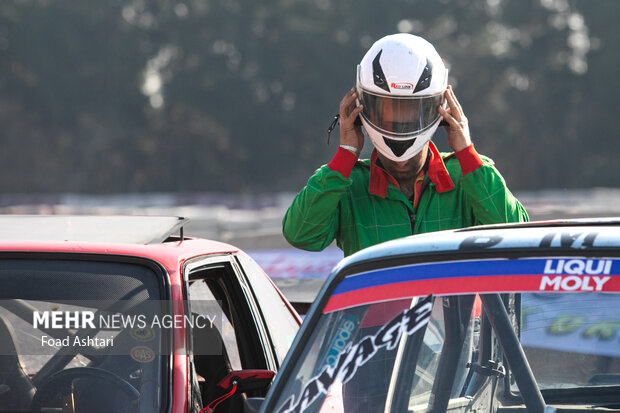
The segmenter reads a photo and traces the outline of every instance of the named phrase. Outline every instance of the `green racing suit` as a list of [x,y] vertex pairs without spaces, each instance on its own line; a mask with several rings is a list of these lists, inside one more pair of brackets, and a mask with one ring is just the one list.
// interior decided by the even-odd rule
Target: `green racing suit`
[[400,190],[398,184],[377,162],[376,150],[370,160],[358,160],[354,154],[341,147],[330,163],[318,169],[295,199],[283,218],[283,234],[286,240],[295,247],[311,251],[321,251],[335,240],[346,256],[366,247],[386,241],[414,234],[466,227],[476,225],[528,221],[528,215],[524,208],[508,189],[504,180],[489,158],[477,154],[472,145],[456,154],[439,153],[431,141],[429,148],[429,160],[427,168],[416,180],[416,192],[413,204]]

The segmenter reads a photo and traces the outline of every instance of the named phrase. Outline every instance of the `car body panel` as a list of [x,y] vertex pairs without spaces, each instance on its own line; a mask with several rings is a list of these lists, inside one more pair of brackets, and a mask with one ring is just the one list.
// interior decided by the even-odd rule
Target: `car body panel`
[[[386,349],[379,337],[389,325],[400,325],[403,315],[413,317],[410,310],[425,297],[444,301],[449,315],[455,310],[457,303],[471,309],[472,317],[480,313],[493,324],[484,333],[485,341],[492,333],[505,348],[502,356],[500,350],[483,349],[506,364],[525,367],[509,371],[511,379],[516,381],[530,411],[539,411],[545,404],[525,357],[518,350],[522,319],[514,318],[521,310],[521,296],[528,299],[526,311],[533,305],[532,296],[563,297],[563,301],[592,306],[597,294],[615,298],[597,313],[603,320],[588,320],[587,316],[579,317],[578,325],[586,326],[591,323],[587,334],[614,334],[615,316],[620,288],[620,220],[614,219],[490,226],[425,234],[387,242],[361,251],[343,260],[335,267],[311,308],[282,368],[261,408],[260,412],[315,412],[323,402],[321,411],[348,412],[359,411],[342,408],[343,390],[356,373],[372,365],[372,358]],[[454,411],[485,410],[485,406],[468,399],[450,398],[438,389],[428,408],[433,411]],[[407,411],[394,386],[407,378],[393,370],[385,403],[398,409],[385,411]],[[546,344],[537,338],[535,346],[552,350],[575,351],[575,344],[569,347],[566,335],[550,338]],[[436,330],[436,320],[420,327],[428,350],[433,347],[433,335],[448,334]],[[547,398],[558,408],[563,407],[564,393],[540,383]],[[583,350],[599,357],[617,357],[613,343]],[[495,402],[506,403],[503,408],[520,409],[510,394],[515,390],[504,382],[505,394]],[[402,332],[399,355],[409,357],[406,352],[417,331]],[[490,373],[494,368],[482,363],[472,377],[495,376],[499,384],[502,372]],[[455,364],[459,355],[454,354],[451,362],[441,361],[437,371],[450,371],[446,366]],[[604,396],[608,409],[620,404],[618,397]],[[482,386],[487,395],[481,398],[497,397],[497,391]],[[506,306],[505,315],[490,315],[499,307]],[[363,397],[382,397],[375,393],[370,386]],[[347,343],[342,337],[366,334]],[[562,313],[549,307],[549,314],[560,317]],[[563,334],[567,331],[566,324],[557,324]],[[532,342],[532,333],[528,331],[524,337]],[[423,404],[413,411],[427,411]],[[367,339],[374,344],[364,350]],[[528,313],[528,322],[537,319]],[[384,411],[383,404],[373,411]],[[590,403],[588,409],[602,404]],[[405,360],[397,357],[395,363]]]

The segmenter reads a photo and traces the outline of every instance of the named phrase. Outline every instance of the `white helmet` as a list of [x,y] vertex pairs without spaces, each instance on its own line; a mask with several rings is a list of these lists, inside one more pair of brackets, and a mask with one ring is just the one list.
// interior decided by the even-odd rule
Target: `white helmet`
[[440,122],[439,106],[444,104],[444,95],[447,85],[447,70],[442,60],[432,45],[421,37],[404,33],[387,36],[375,42],[363,58],[357,69],[357,91],[360,102],[364,107],[360,117],[368,135],[377,150],[387,158],[399,162],[407,160],[419,153],[435,132]]

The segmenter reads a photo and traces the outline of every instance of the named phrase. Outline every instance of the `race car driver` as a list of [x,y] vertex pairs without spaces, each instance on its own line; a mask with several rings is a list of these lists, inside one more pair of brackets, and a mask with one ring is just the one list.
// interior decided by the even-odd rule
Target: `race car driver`
[[[295,247],[312,251],[321,251],[334,240],[347,256],[366,247],[385,241],[413,234],[485,224],[528,221],[527,212],[507,188],[504,180],[490,159],[477,153],[472,143],[467,119],[448,81],[448,71],[434,47],[421,37],[409,34],[397,34],[384,37],[373,44],[358,65],[356,86],[345,95],[340,104],[340,145],[331,162],[319,168],[296,197],[283,218],[283,236]],[[440,153],[430,140],[442,121],[452,153]],[[374,147],[370,159],[357,159],[364,144],[363,127]]]

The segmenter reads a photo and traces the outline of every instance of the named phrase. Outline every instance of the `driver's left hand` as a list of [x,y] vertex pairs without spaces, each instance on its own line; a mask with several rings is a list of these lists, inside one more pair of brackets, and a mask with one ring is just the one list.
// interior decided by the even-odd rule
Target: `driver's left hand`
[[451,86],[449,85],[445,91],[445,95],[449,108],[445,109],[440,106],[438,110],[448,124],[444,126],[447,133],[448,144],[454,152],[458,152],[471,145],[471,139],[468,124],[468,120],[463,111],[455,95]]

